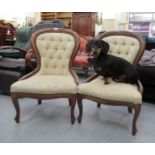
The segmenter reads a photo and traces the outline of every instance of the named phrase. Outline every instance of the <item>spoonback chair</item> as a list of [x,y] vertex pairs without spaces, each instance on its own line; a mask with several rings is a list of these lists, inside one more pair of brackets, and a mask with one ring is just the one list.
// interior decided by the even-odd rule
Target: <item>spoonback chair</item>
[[[138,80],[138,85],[134,85],[121,82],[117,82],[111,81],[111,83],[109,84],[104,84],[104,81],[102,77],[97,75],[96,73],[86,80],[86,83],[79,85],[78,90],[78,104],[80,112],[78,119],[79,123],[81,122],[82,118],[82,110],[83,112],[82,101],[84,99],[89,99],[94,101],[98,103],[99,108],[101,104],[105,104],[117,106],[127,106],[130,113],[133,108],[135,111],[132,127],[132,134],[135,135],[137,131],[136,124],[136,122],[140,112],[142,99],[142,95],[143,89],[141,84]],[[102,39],[108,43],[110,44],[109,54],[124,58],[125,59],[134,65],[138,65],[137,64],[142,55],[144,51],[145,45],[144,40],[139,36],[138,36],[131,32],[125,31],[114,31],[112,32],[106,32],[99,35],[96,39]]]
[[11,86],[11,95],[12,99],[16,112],[15,120],[18,124],[20,120],[20,107],[18,103],[18,98],[23,97],[28,97],[38,99],[38,104],[41,104],[41,100],[43,99],[64,98],[68,98],[71,106],[71,123],[73,124],[75,120],[74,114],[73,113],[76,102],[76,98],[78,79],[75,73],[72,69],[72,64],[79,47],[79,35],[71,30],[54,28],[47,28],[38,31],[33,34],[31,38],[31,45],[32,49],[36,56],[37,62],[37,67],[33,71],[22,78]]

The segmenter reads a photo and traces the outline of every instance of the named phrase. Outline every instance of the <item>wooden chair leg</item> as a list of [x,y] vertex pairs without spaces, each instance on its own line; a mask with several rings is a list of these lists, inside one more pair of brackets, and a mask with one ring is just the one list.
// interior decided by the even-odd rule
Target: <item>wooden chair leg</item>
[[128,107],[128,112],[131,113],[132,113],[132,108],[130,107]]
[[97,107],[100,108],[101,106],[101,104],[99,103],[97,103]]
[[70,107],[72,103],[70,102],[72,102],[70,98],[69,101],[69,105]]
[[38,105],[41,105],[42,104],[42,100],[40,99],[38,99]]
[[134,108],[135,112],[132,125],[132,135],[135,136],[137,131],[136,123],[140,113],[141,109],[141,104],[136,104]]
[[76,119],[75,118],[74,111],[76,103],[76,97],[73,97],[69,99],[69,101],[71,105],[71,123],[74,124]]
[[83,66],[83,70],[85,73],[85,77],[89,76],[88,75],[88,66]]
[[79,110],[78,122],[81,123],[82,120],[83,110],[82,98],[78,95],[77,98]]
[[15,119],[16,123],[20,123],[20,107],[18,101],[18,99],[16,95],[17,94],[11,93],[12,101],[16,111],[16,115],[14,119]]

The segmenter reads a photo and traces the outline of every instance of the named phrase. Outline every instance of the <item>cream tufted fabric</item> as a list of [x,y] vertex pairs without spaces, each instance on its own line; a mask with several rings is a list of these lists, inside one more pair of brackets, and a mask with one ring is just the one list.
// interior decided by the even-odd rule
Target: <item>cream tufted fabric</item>
[[72,77],[64,76],[52,75],[54,76],[48,75],[38,75],[40,76],[35,75],[37,76],[32,76],[32,77],[25,80],[21,80],[15,83],[11,86],[11,92],[29,93],[44,94],[50,94],[67,93],[76,94],[77,90],[77,85],[75,83],[73,78]]
[[82,84],[78,86],[78,92],[79,94],[88,95],[94,97],[95,97],[106,100],[112,100],[114,99],[116,101],[129,102],[137,104],[137,103],[141,103],[142,99],[140,92],[137,90],[137,86],[129,84],[123,83],[117,83],[113,81],[112,80],[111,84],[106,84],[105,86],[103,78],[101,76],[90,82]]
[[67,33],[47,32],[46,33],[40,34],[36,39],[36,45],[40,55],[41,61],[41,67],[38,73],[30,78],[23,80],[18,81],[11,86],[11,92],[30,93],[47,94],[68,93],[75,94],[77,91],[77,86],[72,76],[69,71],[69,64],[71,60],[71,58],[75,45],[75,40],[73,36]]
[[73,49],[75,45],[75,43],[74,39],[71,35],[67,34],[57,33],[44,33],[46,34],[41,34],[37,39],[36,41],[37,47],[39,51],[41,58],[41,68],[38,74],[45,75],[69,75],[69,63]]
[[110,44],[110,48],[109,53],[110,54],[121,57],[127,60],[131,63],[133,63],[134,60],[136,56],[139,51],[140,47],[140,44],[138,40],[134,38],[126,36],[116,35],[118,36],[109,36],[104,38],[103,40],[109,43]]

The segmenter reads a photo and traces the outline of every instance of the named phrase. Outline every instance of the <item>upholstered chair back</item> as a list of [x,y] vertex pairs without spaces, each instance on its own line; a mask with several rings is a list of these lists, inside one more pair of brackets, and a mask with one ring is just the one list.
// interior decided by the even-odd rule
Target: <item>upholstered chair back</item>
[[35,48],[37,59],[39,66],[39,72],[36,74],[45,75],[70,75],[70,71],[72,64],[73,61],[77,51],[77,48],[79,48],[79,43],[78,44],[75,42],[79,42],[79,39],[77,36],[77,34],[75,32],[63,29],[55,29],[52,28],[48,29],[44,29],[37,32],[32,36],[32,47]]
[[128,61],[133,64],[137,64],[144,51],[145,44],[142,38],[131,32],[125,31],[115,31],[111,32],[106,32],[98,36],[98,39],[102,39],[108,43],[109,43],[110,46],[109,53],[110,54],[121,57],[127,60]]
[[28,51],[30,49],[30,45],[29,41],[32,33],[32,27],[24,27],[20,28],[16,30],[16,43],[15,41],[14,47],[22,49],[25,51]]

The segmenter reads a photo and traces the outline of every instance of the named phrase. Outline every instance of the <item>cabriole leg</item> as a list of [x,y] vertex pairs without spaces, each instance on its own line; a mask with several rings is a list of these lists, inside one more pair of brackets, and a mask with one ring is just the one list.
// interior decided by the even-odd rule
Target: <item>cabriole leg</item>
[[20,107],[18,101],[18,99],[15,93],[12,93],[11,95],[13,104],[15,108],[16,112],[15,120],[17,124],[18,123],[20,122]]

